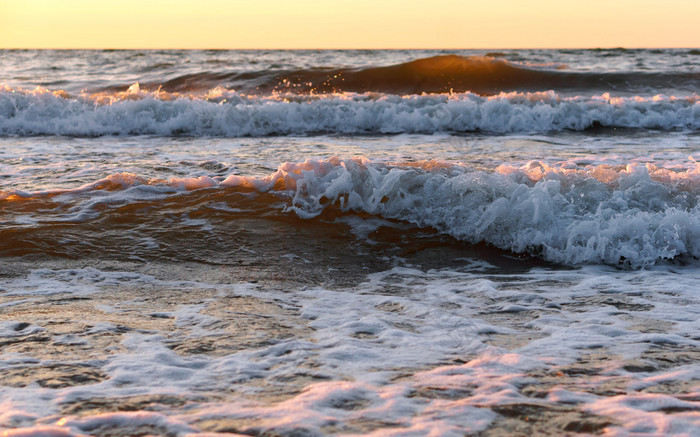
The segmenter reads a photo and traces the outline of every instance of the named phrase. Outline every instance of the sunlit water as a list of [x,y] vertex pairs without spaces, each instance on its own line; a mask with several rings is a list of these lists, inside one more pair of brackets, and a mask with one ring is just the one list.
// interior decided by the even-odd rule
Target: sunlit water
[[614,50],[392,51],[1,51],[0,125],[0,429],[7,435],[184,435],[229,433],[251,435],[453,435],[594,434],[617,435],[696,435],[700,426],[700,324],[699,320],[700,194],[700,53],[696,50]]

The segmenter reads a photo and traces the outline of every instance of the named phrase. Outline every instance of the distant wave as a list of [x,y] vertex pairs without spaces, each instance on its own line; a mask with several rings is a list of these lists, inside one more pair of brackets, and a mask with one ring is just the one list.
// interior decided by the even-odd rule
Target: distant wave
[[362,134],[490,132],[533,132],[588,129],[594,127],[665,129],[700,129],[700,97],[613,97],[606,95],[587,97],[560,97],[556,92],[524,93],[510,93],[484,97],[469,93],[401,96],[375,93],[348,93],[298,96],[293,94],[279,94],[262,97],[218,89],[194,96],[161,91],[147,92],[134,85],[126,92],[102,93],[75,97],[42,89],[29,91],[6,88],[0,91],[0,135],[32,136],[37,135],[99,136],[106,135],[174,135],[240,137],[245,136],[329,134]]
[[[643,92],[670,88],[692,90],[700,89],[700,73],[686,72],[665,73],[651,72],[571,72],[559,69],[544,68],[516,63],[490,56],[483,57],[475,56],[441,55],[388,66],[357,68],[314,68],[294,70],[268,70],[244,72],[228,71],[206,71],[167,78],[159,82],[145,82],[141,85],[150,90],[160,89],[169,92],[189,92],[205,90],[220,86],[246,93],[266,93],[277,91],[300,93],[377,92],[402,95],[428,93],[469,92],[481,95],[494,95],[502,92],[547,90],[577,92],[585,94],[612,92]],[[132,84],[124,84],[120,86],[112,86],[105,91],[123,91]]]
[[[423,227],[430,227],[468,243],[486,243],[497,248],[538,256],[547,261],[572,265],[598,263],[639,267],[677,258],[700,259],[700,164],[693,163],[685,170],[640,165],[580,167],[576,165],[549,166],[535,161],[521,167],[501,166],[490,173],[441,162],[389,165],[363,159],[332,159],[282,164],[275,173],[263,178],[236,175],[215,179],[209,177],[150,180],[131,174],[116,174],[76,189],[36,192],[0,191],[0,205],[6,213],[4,239],[19,234],[11,225],[13,211],[17,211],[20,225],[28,222],[27,211],[53,215],[52,220],[36,218],[29,223],[94,220],[104,214],[124,212],[125,218],[114,221],[118,226],[140,211],[149,218],[159,207],[195,210],[199,219],[206,219],[208,214],[230,214],[232,219],[264,209],[264,215],[292,213],[305,220],[322,217],[327,224],[342,215],[376,216],[404,221]],[[51,201],[60,196],[60,208]],[[31,201],[33,206],[21,206]]]

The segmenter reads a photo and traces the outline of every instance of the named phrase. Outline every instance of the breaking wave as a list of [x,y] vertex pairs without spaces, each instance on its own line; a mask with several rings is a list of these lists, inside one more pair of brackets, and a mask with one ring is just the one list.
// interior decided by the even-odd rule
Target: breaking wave
[[376,93],[344,93],[317,95],[278,94],[263,96],[246,95],[218,88],[194,96],[159,90],[146,93],[136,84],[123,92],[88,94],[70,96],[63,92],[40,89],[30,91],[7,88],[0,90],[0,135],[30,136],[37,135],[99,136],[109,135],[212,136],[233,137],[279,135],[338,134],[453,133],[480,131],[497,133],[581,130],[597,127],[659,129],[700,129],[700,96],[613,97],[608,94],[589,97],[563,97],[553,91],[532,93],[504,93],[489,97],[468,93],[431,94],[402,96]]
[[[181,208],[197,209],[197,205],[216,205],[216,212],[230,211],[232,220],[241,209],[235,205],[226,205],[220,190],[247,193],[246,210],[260,208],[280,214],[293,214],[304,220],[320,218],[332,221],[346,215],[373,216],[406,222],[422,227],[435,229],[469,244],[485,243],[500,249],[537,256],[547,261],[569,265],[592,264],[626,265],[634,267],[648,266],[664,260],[700,258],[700,165],[692,161],[686,170],[640,165],[579,167],[572,163],[554,167],[535,161],[521,167],[501,166],[490,172],[439,162],[394,165],[372,162],[363,158],[343,160],[333,159],[283,164],[275,173],[263,178],[232,175],[215,179],[207,177],[150,181],[131,174],[117,174],[77,189],[37,193],[15,192],[0,193],[4,211],[57,211],[49,205],[26,207],[16,206],[32,201],[52,202],[51,198],[60,196],[63,203],[70,195],[82,200],[65,210],[70,220],[94,220],[113,202],[120,207],[143,198],[148,199],[151,206],[128,208],[129,214],[139,210],[152,212],[163,199],[182,203]],[[188,191],[197,195],[191,198],[172,195]],[[259,201],[251,200],[250,195],[258,192]],[[206,212],[199,211],[198,219],[206,219]]]

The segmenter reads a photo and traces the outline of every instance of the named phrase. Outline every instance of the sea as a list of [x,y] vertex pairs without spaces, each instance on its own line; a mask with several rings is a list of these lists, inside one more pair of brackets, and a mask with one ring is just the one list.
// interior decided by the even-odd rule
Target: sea
[[0,50],[0,436],[312,436],[335,435],[406,436],[523,436],[527,435],[700,436],[700,49],[612,49],[572,50]]

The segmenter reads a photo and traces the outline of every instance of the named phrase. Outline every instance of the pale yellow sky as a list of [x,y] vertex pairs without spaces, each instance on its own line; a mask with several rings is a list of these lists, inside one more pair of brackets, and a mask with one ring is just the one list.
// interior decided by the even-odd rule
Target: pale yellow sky
[[700,0],[586,0],[579,2],[558,0],[234,0],[0,0],[0,48],[473,48],[700,47]]

